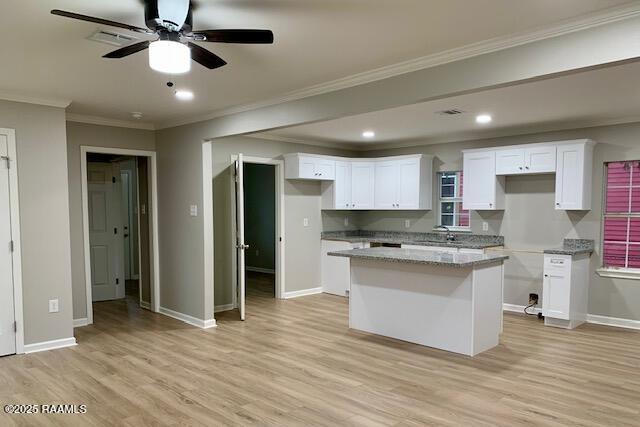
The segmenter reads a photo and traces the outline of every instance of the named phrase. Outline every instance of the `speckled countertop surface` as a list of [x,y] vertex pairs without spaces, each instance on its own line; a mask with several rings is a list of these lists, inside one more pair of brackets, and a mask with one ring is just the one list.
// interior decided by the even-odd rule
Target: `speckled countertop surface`
[[548,254],[569,255],[575,255],[588,253],[592,253],[594,250],[594,240],[586,239],[564,239],[562,248],[545,249],[544,253]]
[[432,246],[449,247],[473,249],[482,249],[504,245],[504,237],[492,235],[481,235],[466,233],[453,233],[456,237],[456,241],[450,242],[446,241],[445,233],[427,232],[429,233],[411,232],[379,231],[372,231],[356,230],[354,231],[334,231],[321,233],[321,239],[326,240],[342,241],[354,243],[364,242],[379,243],[406,244],[426,246]]
[[430,265],[448,267],[456,267],[461,268],[501,262],[509,258],[508,256],[495,254],[469,254],[438,252],[434,251],[415,249],[389,248],[380,247],[376,248],[369,248],[330,252],[327,255],[362,259],[392,262]]

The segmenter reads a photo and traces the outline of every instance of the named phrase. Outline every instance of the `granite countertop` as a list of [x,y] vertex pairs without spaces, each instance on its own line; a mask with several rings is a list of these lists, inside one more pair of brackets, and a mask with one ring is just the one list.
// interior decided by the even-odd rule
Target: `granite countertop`
[[495,254],[469,254],[438,252],[434,251],[415,249],[389,248],[380,247],[374,248],[357,249],[341,251],[329,252],[328,255],[334,256],[401,263],[421,264],[437,266],[462,268],[494,263],[501,262],[509,258],[508,256]]
[[586,239],[564,239],[562,248],[545,249],[543,252],[546,254],[569,255],[575,255],[588,253],[589,254],[594,251],[594,240]]
[[376,243],[409,244],[413,245],[475,249],[483,249],[491,247],[504,246],[504,237],[492,235],[481,235],[465,233],[453,233],[456,237],[456,241],[450,242],[445,239],[445,233],[427,232],[428,233],[412,232],[370,231],[357,230],[355,231],[343,231],[321,232],[321,239],[325,240],[342,241],[353,243],[367,242]]

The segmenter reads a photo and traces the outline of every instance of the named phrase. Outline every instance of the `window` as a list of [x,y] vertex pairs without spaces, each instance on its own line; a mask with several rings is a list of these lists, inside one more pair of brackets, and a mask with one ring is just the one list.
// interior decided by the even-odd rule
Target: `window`
[[605,196],[603,222],[603,268],[608,269],[640,269],[640,161],[626,161],[624,162],[613,162],[605,164],[605,187],[604,192]]
[[438,173],[439,196],[439,215],[440,221],[438,225],[444,225],[454,229],[465,230],[469,230],[470,222],[470,215],[469,211],[462,208],[463,183],[463,175],[462,171],[454,171],[450,172],[442,172]]

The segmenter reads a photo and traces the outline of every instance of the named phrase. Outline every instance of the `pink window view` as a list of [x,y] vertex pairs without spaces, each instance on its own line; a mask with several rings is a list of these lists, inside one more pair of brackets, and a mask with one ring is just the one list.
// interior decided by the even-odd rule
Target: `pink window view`
[[640,161],[627,161],[625,162],[611,162],[606,165],[605,210],[604,215],[603,250],[603,261],[604,267],[621,268],[640,268]]

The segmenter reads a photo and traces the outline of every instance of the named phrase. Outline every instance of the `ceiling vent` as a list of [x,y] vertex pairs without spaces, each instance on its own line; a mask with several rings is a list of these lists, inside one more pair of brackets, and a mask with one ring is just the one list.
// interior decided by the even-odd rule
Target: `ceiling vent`
[[137,38],[130,35],[125,35],[110,31],[103,30],[99,30],[87,39],[94,41],[120,47],[128,45],[137,40]]
[[456,109],[450,109],[446,110],[438,111],[434,114],[446,116],[450,116],[462,114],[464,113],[464,111]]

